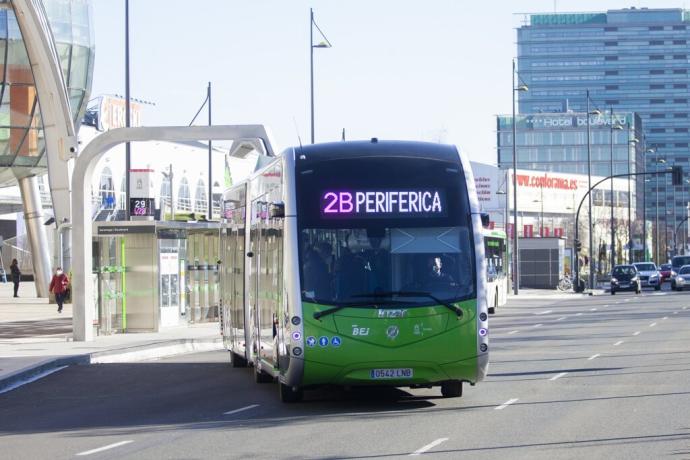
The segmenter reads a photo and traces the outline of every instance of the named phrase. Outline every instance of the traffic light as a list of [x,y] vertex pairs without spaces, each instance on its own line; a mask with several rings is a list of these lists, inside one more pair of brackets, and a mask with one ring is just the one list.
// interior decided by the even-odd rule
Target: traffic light
[[577,253],[579,253],[582,249],[582,245],[581,241],[577,240],[575,240],[575,248]]
[[673,186],[677,186],[682,185],[683,177],[683,171],[681,166],[673,166],[672,169],[672,184]]

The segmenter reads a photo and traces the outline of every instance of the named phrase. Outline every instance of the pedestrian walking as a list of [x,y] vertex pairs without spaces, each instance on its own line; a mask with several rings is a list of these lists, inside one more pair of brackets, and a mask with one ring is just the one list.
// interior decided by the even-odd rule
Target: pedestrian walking
[[21,275],[21,271],[19,269],[18,262],[16,258],[12,260],[10,267],[12,281],[14,285],[14,296],[15,298],[19,297],[18,292]]
[[61,313],[63,308],[63,303],[66,297],[67,291],[69,284],[69,280],[60,267],[57,267],[55,274],[52,278],[49,288],[49,291],[54,293],[55,295],[56,302],[58,306],[58,313]]

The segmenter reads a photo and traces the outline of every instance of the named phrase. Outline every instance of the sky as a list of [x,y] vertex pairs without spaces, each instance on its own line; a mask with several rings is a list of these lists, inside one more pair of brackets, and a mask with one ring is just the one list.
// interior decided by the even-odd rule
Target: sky
[[[156,103],[144,111],[143,125],[188,125],[206,97],[208,81],[212,84],[212,124],[264,123],[272,132],[278,150],[310,140],[309,8],[314,8],[315,20],[334,47],[314,50],[315,120],[316,142],[339,141],[344,128],[348,140],[372,138],[422,140],[457,144],[473,161],[496,163],[495,115],[511,112],[511,60],[516,56],[516,28],[522,24],[524,13],[600,11],[628,7],[684,7],[682,2],[615,0],[346,0],[193,0],[130,0],[130,95]],[[96,0],[92,2],[96,52],[92,97],[104,94],[124,94],[124,0]],[[197,124],[207,123],[206,111],[200,115]],[[321,40],[316,29],[314,43]]]

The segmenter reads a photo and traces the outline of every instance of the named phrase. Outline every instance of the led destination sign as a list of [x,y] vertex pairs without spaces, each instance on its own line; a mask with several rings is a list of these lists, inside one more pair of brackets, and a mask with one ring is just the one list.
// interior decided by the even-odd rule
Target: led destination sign
[[326,191],[321,194],[321,216],[326,217],[346,217],[365,218],[388,217],[446,217],[446,198],[443,190],[435,189],[424,189],[422,190],[388,190]]

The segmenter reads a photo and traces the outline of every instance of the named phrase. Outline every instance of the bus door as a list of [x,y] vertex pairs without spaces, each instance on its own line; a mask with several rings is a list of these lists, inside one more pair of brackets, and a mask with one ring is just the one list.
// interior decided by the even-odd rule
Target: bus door
[[247,270],[249,274],[249,281],[247,289],[247,294],[249,317],[249,335],[248,354],[256,359],[260,358],[260,321],[259,317],[260,313],[259,285],[261,253],[262,248],[261,246],[262,240],[261,236],[262,226],[261,212],[262,206],[261,199],[251,201],[249,245],[247,253]]
[[234,286],[234,273],[235,241],[232,228],[223,228],[221,232],[220,243],[221,261],[220,268],[220,298],[219,311],[221,327],[225,348],[236,349],[232,344],[234,341],[234,336],[232,328],[234,324],[232,314],[233,310]]

